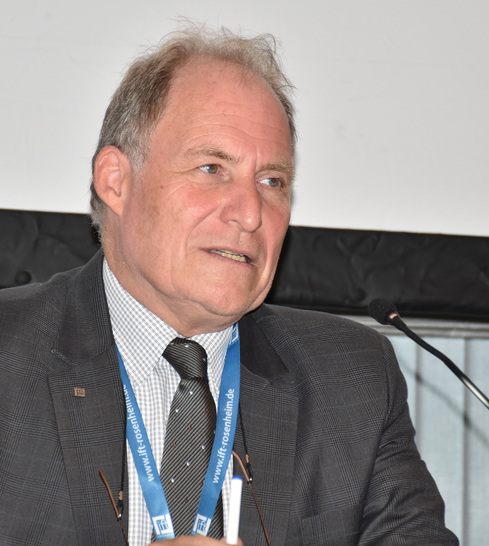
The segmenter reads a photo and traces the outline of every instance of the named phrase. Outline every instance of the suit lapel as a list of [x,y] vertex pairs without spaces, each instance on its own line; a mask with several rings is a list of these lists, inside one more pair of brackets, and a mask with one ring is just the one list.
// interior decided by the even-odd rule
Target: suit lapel
[[[248,315],[240,321],[242,374],[240,400],[246,441],[253,470],[253,485],[272,544],[284,544],[286,540],[287,528],[291,505],[297,430],[298,400],[290,390],[287,368],[277,354],[253,319]],[[255,504],[247,485],[244,486],[240,534],[245,544],[266,544]],[[241,431],[238,427],[235,444],[235,449],[244,461],[244,446]]]
[[122,534],[106,489],[99,475],[99,469],[103,472],[116,499],[119,492],[123,462],[124,432],[124,402],[118,365],[104,293],[101,272],[102,259],[99,254],[76,278],[67,298],[58,341],[51,351],[66,364],[60,371],[50,376],[49,381],[56,416],[61,447],[79,541],[85,544],[121,544]]

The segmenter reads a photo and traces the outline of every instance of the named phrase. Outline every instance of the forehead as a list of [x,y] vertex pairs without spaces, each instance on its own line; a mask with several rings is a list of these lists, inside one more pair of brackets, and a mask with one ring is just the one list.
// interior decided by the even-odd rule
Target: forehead
[[266,81],[260,76],[251,70],[239,64],[207,56],[194,58],[178,69],[174,75],[169,95],[170,100],[180,97],[188,97],[194,95],[199,95],[210,88],[222,90],[226,89],[230,92],[238,93],[245,90],[268,95],[279,103],[278,99]]
[[291,148],[288,119],[282,104],[268,84],[262,77],[240,65],[208,57],[194,59],[177,71],[172,82],[161,121],[165,120],[176,128],[182,129],[185,124],[200,123],[212,125],[218,116],[220,121],[246,126],[253,124],[255,129],[268,127],[272,130],[281,132]]

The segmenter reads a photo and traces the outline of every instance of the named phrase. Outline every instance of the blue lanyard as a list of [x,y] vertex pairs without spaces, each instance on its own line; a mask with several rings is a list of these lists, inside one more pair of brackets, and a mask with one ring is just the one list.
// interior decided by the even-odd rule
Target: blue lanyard
[[[217,410],[216,431],[208,468],[196,516],[191,534],[207,535],[216,507],[231,455],[235,435],[238,411],[240,379],[240,352],[238,323],[233,328],[225,359]],[[174,531],[168,506],[150,444],[137,401],[121,356],[116,346],[127,411],[127,437],[147,507],[153,526],[157,540],[174,539]]]

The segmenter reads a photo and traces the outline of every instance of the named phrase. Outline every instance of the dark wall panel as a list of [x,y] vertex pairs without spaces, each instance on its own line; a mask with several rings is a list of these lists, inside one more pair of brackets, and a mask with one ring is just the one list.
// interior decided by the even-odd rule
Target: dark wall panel
[[489,238],[429,234],[395,233],[391,232],[290,227],[285,244],[282,263],[269,298],[277,303],[348,313],[363,313],[371,300],[377,297],[382,297],[393,301],[404,314],[422,317],[489,319]]
[[66,214],[26,211],[0,210],[0,287],[2,288],[26,284],[30,282],[42,282],[49,279],[54,273],[67,270],[82,265],[88,261],[99,248],[98,240],[91,227],[88,216],[79,214]]

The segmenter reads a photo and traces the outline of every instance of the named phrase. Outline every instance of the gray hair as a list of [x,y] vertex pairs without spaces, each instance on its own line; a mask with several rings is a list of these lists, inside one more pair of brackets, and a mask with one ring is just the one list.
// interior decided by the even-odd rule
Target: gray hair
[[[239,36],[224,28],[217,31],[212,31],[204,27],[192,27],[172,33],[156,48],[137,59],[128,69],[119,87],[114,94],[106,111],[97,146],[92,162],[92,176],[96,157],[103,147],[112,145],[121,150],[128,158],[136,172],[140,171],[147,158],[150,138],[163,114],[167,98],[175,73],[190,61],[198,57],[210,57],[240,65],[263,78],[281,102],[287,116],[293,150],[297,139],[294,118],[294,109],[291,98],[293,87],[284,73],[277,52],[276,39],[269,33],[250,38]],[[91,209],[92,223],[101,234],[105,209],[105,205],[96,192],[92,179],[91,189]]]

